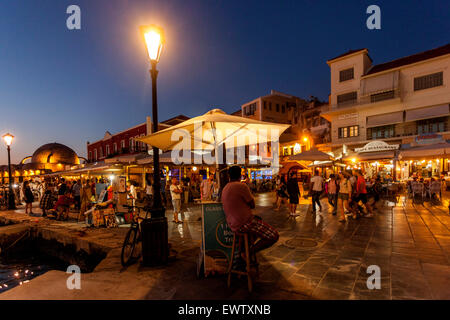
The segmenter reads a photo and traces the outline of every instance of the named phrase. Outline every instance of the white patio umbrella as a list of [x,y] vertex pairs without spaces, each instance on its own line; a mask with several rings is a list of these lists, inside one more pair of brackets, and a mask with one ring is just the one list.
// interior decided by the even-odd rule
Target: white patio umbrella
[[[138,139],[138,140],[165,151],[170,150],[187,148],[191,151],[198,153],[205,152],[211,154],[211,150],[215,150],[215,161],[217,168],[223,159],[218,159],[220,148],[229,148],[268,143],[269,142],[278,142],[280,135],[291,125],[266,122],[238,116],[229,115],[219,109],[213,109],[203,115],[193,118],[171,127]],[[220,183],[219,174],[218,177],[220,188],[224,186]]]
[[229,115],[219,109],[213,109],[203,115],[193,118],[171,127],[138,139],[138,140],[165,151],[174,149],[180,143],[181,139],[189,137],[191,150],[211,150],[220,145],[232,143],[237,147],[274,141],[278,141],[279,137],[290,125],[267,122],[237,116]]

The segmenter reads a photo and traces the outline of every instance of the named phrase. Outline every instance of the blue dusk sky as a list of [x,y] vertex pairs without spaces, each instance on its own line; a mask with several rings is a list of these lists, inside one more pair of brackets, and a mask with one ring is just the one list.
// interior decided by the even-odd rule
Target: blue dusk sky
[[[151,85],[145,48],[137,28],[143,24],[157,24],[166,30],[166,46],[159,64],[158,91],[159,121],[178,115],[197,116],[212,108],[221,108],[227,112],[235,111],[245,102],[268,93],[273,89],[305,98],[313,95],[327,101],[330,88],[329,71],[326,60],[352,49],[367,47],[375,64],[380,63],[440,46],[449,42],[450,26],[450,1],[415,1],[219,0],[1,0],[0,8],[0,133],[10,132],[16,136],[12,150],[12,161],[17,162],[43,144],[53,142],[65,143],[82,156],[86,156],[86,142],[101,139],[107,130],[113,133],[144,122],[147,115],[151,115]],[[381,30],[368,30],[366,26],[366,8],[374,3],[381,8]],[[81,30],[68,30],[66,26],[67,6],[77,4],[81,9]],[[7,164],[6,147],[0,153],[0,164]]]

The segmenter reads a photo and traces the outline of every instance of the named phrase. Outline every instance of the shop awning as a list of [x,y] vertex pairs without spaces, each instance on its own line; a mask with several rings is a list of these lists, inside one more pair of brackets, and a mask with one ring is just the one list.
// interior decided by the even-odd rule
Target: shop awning
[[346,167],[346,165],[338,162],[332,161],[314,161],[314,162],[308,165],[308,167],[329,167],[333,166]]
[[305,170],[312,171],[303,165],[295,161],[288,161],[290,162],[285,162],[281,163],[281,168],[279,172],[280,175],[286,174],[292,169]]
[[443,116],[448,116],[450,112],[449,108],[450,104],[443,104],[445,105],[441,105],[424,108],[417,109],[411,110],[406,111],[406,116],[405,120],[406,122],[419,120],[426,119]]
[[385,159],[393,159],[394,157],[394,151],[385,151],[383,152],[375,152],[359,153],[348,155],[344,157],[343,158],[344,161],[347,161],[355,159],[358,161],[382,160]]
[[402,123],[403,121],[403,111],[398,111],[400,112],[396,112],[378,115],[371,116],[367,117],[367,127],[373,127],[387,125],[398,123]]
[[112,172],[117,171],[121,171],[122,167],[121,166],[111,165],[106,165],[104,163],[97,165],[93,165],[81,168],[56,172],[51,173],[42,175],[42,176],[47,177],[54,176],[69,175],[76,174],[76,175],[88,172],[107,171]]
[[409,149],[401,150],[399,156],[399,160],[413,160],[442,157],[450,157],[450,143],[441,143],[437,144],[429,145],[427,146],[413,147]]
[[289,157],[289,160],[304,161],[325,161],[332,160],[332,157],[328,154],[317,149],[310,149],[312,150],[305,151],[303,152]]

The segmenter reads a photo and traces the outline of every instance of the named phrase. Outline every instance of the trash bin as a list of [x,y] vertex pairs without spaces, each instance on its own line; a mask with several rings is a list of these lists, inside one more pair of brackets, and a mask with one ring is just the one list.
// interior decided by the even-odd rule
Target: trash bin
[[143,266],[153,266],[166,264],[168,260],[169,255],[168,238],[168,225],[166,217],[161,217],[159,218],[153,218],[147,219],[141,222],[142,240],[142,250]]

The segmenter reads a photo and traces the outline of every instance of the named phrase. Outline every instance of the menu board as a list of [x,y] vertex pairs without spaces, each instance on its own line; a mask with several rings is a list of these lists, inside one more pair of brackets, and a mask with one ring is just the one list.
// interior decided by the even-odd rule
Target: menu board
[[205,275],[226,273],[228,268],[229,262],[231,257],[231,253],[233,238],[233,233],[226,221],[226,219],[222,204],[218,202],[202,202],[202,249]]

